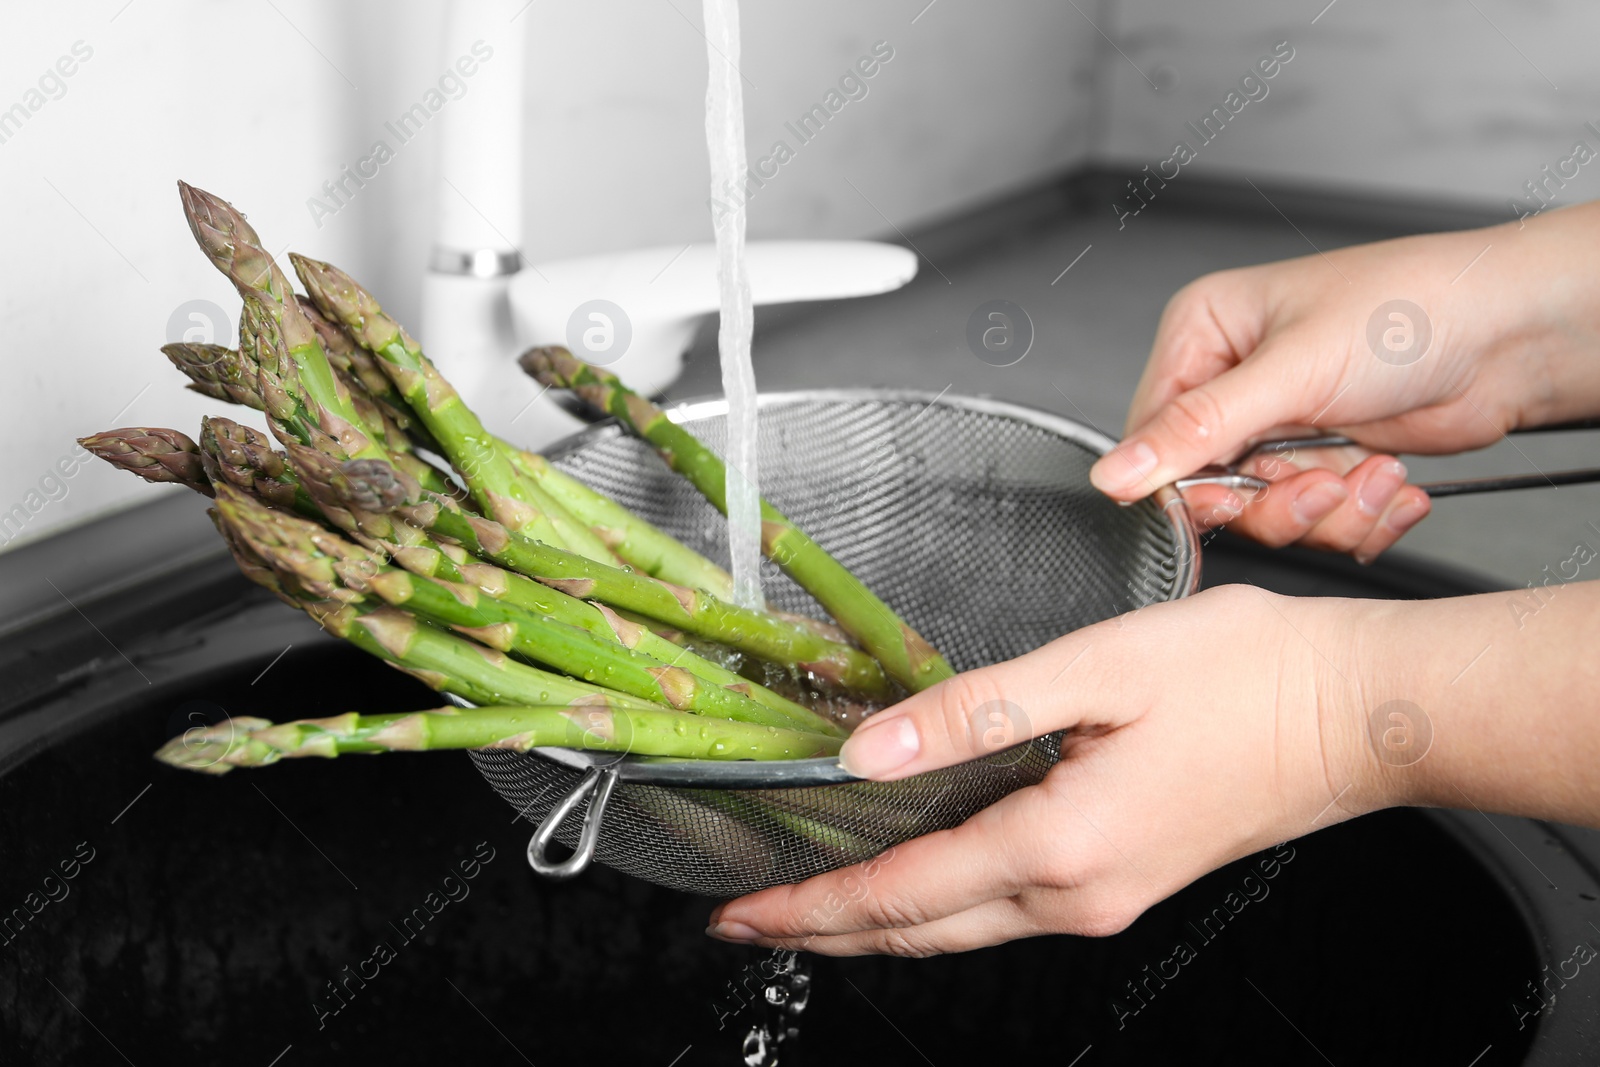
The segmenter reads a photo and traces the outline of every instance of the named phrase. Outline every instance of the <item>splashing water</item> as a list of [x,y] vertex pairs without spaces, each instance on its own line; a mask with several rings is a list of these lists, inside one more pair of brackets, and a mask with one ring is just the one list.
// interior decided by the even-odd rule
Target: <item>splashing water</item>
[[739,17],[737,0],[702,0],[709,71],[706,101],[706,136],[710,160],[714,229],[719,262],[720,320],[718,343],[723,384],[728,403],[725,495],[734,601],[743,607],[763,607],[760,568],[760,497],[758,488],[756,387],[750,352],[753,327],[752,297],[745,264],[746,215],[742,197],[733,197],[734,206],[726,205],[727,190],[741,188],[747,170],[739,63]]

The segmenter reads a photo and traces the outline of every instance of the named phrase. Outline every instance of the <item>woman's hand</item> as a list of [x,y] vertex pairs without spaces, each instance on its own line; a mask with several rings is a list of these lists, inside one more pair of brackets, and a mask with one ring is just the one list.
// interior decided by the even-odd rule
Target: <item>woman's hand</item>
[[878,780],[896,779],[1002,750],[1031,736],[1068,729],[1062,760],[1040,785],[1013,793],[957,828],[914,840],[869,863],[749,896],[719,908],[709,932],[715,937],[842,955],[875,952],[915,955],[964,950],[1040,933],[1108,934],[1120,930],[1156,901],[1232,859],[1338,821],[1384,802],[1361,778],[1369,771],[1363,731],[1354,730],[1367,635],[1394,606],[1380,602],[1286,598],[1238,585],[1147,609],[1078,631],[1015,661],[967,673],[873,716],[847,742],[841,757],[852,772]]
[[[1600,722],[1592,698],[1600,685],[1600,581],[1574,581],[1545,588],[1430,601],[1392,602],[1280,597],[1249,586],[1226,587],[1087,627],[1017,660],[961,675],[873,716],[846,742],[841,757],[853,772],[888,781],[992,753],[1030,736],[1068,729],[1061,761],[1040,784],[1011,794],[957,828],[916,839],[864,864],[735,900],[716,910],[708,933],[720,938],[841,955],[880,952],[914,956],[964,950],[1040,933],[1108,934],[1121,930],[1153,903],[1232,859],[1385,806],[1415,804],[1473,809],[1600,827]],[[1600,564],[1600,538],[1589,536],[1556,569],[1570,579]]]
[[1406,471],[1391,453],[1449,453],[1490,445],[1509,429],[1600,413],[1600,269],[1591,249],[1600,233],[1600,204],[1543,214],[1528,224],[1397,240],[1208,275],[1181,290],[1167,306],[1128,418],[1128,439],[1096,465],[1090,477],[1099,489],[1120,500],[1138,500],[1159,486],[1242,453],[1252,440],[1311,432],[1348,434],[1367,448],[1260,457],[1251,470],[1274,484],[1249,502],[1219,487],[1197,487],[1188,494],[1202,522],[1224,523],[1273,546],[1297,542],[1372,559],[1428,514],[1428,497],[1405,483]]

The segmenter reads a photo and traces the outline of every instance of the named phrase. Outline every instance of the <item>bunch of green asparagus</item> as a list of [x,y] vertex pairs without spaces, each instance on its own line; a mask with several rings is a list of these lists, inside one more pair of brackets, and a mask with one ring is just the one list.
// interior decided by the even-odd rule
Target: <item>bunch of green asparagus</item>
[[[789,519],[763,501],[763,550],[826,608],[835,623],[733,605],[730,577],[721,567],[585,484],[486,429],[412,337],[352,278],[326,262],[289,256],[306,294],[298,294],[243,215],[222,199],[180,182],[183,208],[197,243],[242,297],[239,348],[173,343],[161,349],[197,392],[261,412],[271,436],[224,417],[202,418],[198,440],[166,428],[117,428],[81,440],[96,455],[149,481],[181,483],[215,499],[210,515],[243,573],[336,635],[472,706],[411,713],[346,714],[281,723],[242,717],[174,738],[156,754],[173,765],[216,774],[291,757],[442,749],[559,746],[688,759],[794,759],[837,753],[849,716],[948,678],[951,669],[923,638]],[[522,366],[548,386],[573,390],[648,442],[719,509],[724,508],[724,465],[715,453],[618,380],[555,347],[526,353]]]

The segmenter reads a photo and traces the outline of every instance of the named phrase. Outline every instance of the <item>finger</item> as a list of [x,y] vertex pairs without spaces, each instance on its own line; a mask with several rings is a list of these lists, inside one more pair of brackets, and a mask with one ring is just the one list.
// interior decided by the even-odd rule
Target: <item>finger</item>
[[1364,564],[1370,563],[1399,540],[1402,536],[1431,512],[1431,499],[1425,491],[1415,486],[1407,486],[1398,492],[1375,527],[1354,551],[1355,560]]
[[1095,715],[1116,717],[1115,705],[1129,706],[1145,688],[1147,676],[1138,672],[1116,670],[1137,634],[1116,629],[1114,621],[1076,631],[1017,659],[959,674],[867,718],[845,742],[838,757],[845,769],[861,778],[893,780],[995,754],[1035,737],[1081,724],[1087,711],[1087,700],[1098,699]]
[[1256,345],[1255,333],[1244,331],[1235,336],[1222,327],[1222,319],[1235,320],[1237,313],[1220,312],[1215,303],[1223,299],[1217,291],[1232,292],[1233,286],[1211,275],[1178,291],[1163,311],[1148,361],[1131,403],[1126,425],[1130,430],[1138,427],[1175,396],[1217,376],[1239,363]]
[[1300,541],[1308,547],[1347,553],[1355,551],[1375,529],[1383,515],[1405,484],[1406,472],[1404,465],[1392,456],[1375,455],[1359,464],[1343,479],[1351,496],[1340,506],[1314,525]]
[[1254,436],[1284,422],[1294,421],[1301,413],[1309,379],[1304,373],[1292,373],[1293,360],[1273,357],[1264,350],[1254,358],[1173,397],[1091,469],[1090,478],[1096,488],[1118,500],[1140,500],[1158,488],[1237,451]]
[[1233,524],[1247,508],[1247,496],[1257,496],[1248,491],[1242,492],[1222,485],[1202,484],[1184,489],[1183,496],[1194,522],[1203,530]]
[[1328,469],[1315,469],[1291,474],[1273,483],[1249,501],[1237,518],[1228,525],[1230,529],[1269,546],[1278,547],[1301,540],[1320,522],[1349,500],[1350,492],[1343,478]]
[[[873,929],[845,934],[811,936],[796,938],[762,938],[753,943],[770,948],[806,951],[829,956],[889,955],[914,958],[969,951],[1045,932],[1036,923],[1023,901],[1028,898],[1019,895],[994,899],[947,917],[913,927]],[[1065,891],[1046,891],[1054,895]]]
[[997,808],[1019,805],[1014,794],[957,827],[917,838],[863,864],[819,875],[798,884],[772,888],[731,901],[713,912],[707,934],[724,940],[795,939],[919,925],[1019,891],[1023,883],[1014,858],[999,827],[1005,818]]

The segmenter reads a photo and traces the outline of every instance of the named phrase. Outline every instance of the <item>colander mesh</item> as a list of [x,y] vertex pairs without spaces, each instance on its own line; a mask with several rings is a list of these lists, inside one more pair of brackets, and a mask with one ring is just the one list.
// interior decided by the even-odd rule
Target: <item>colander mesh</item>
[[[762,397],[760,462],[763,492],[964,670],[1021,655],[1072,629],[1187,592],[1193,565],[1182,529],[1154,502],[1121,508],[1090,488],[1086,474],[1099,452],[1069,436],[1071,422],[1008,405],[904,394],[814,393]],[[661,885],[718,897],[791,882],[866,859],[919,834],[953,826],[1015,789],[1038,782],[1059,757],[1059,734],[971,763],[894,783],[861,782],[782,789],[705,790],[620,782],[610,802],[594,857],[600,862]],[[648,445],[601,425],[547,452],[558,465],[714,559],[727,560],[724,520],[687,482],[667,469]],[[473,752],[478,769],[508,802],[535,824],[580,780],[581,772],[528,753]],[[817,603],[780,573],[766,580],[767,597],[785,609],[825,617]],[[714,448],[721,445],[724,419],[715,404],[687,406],[683,423]],[[587,800],[556,836],[574,845]]]

